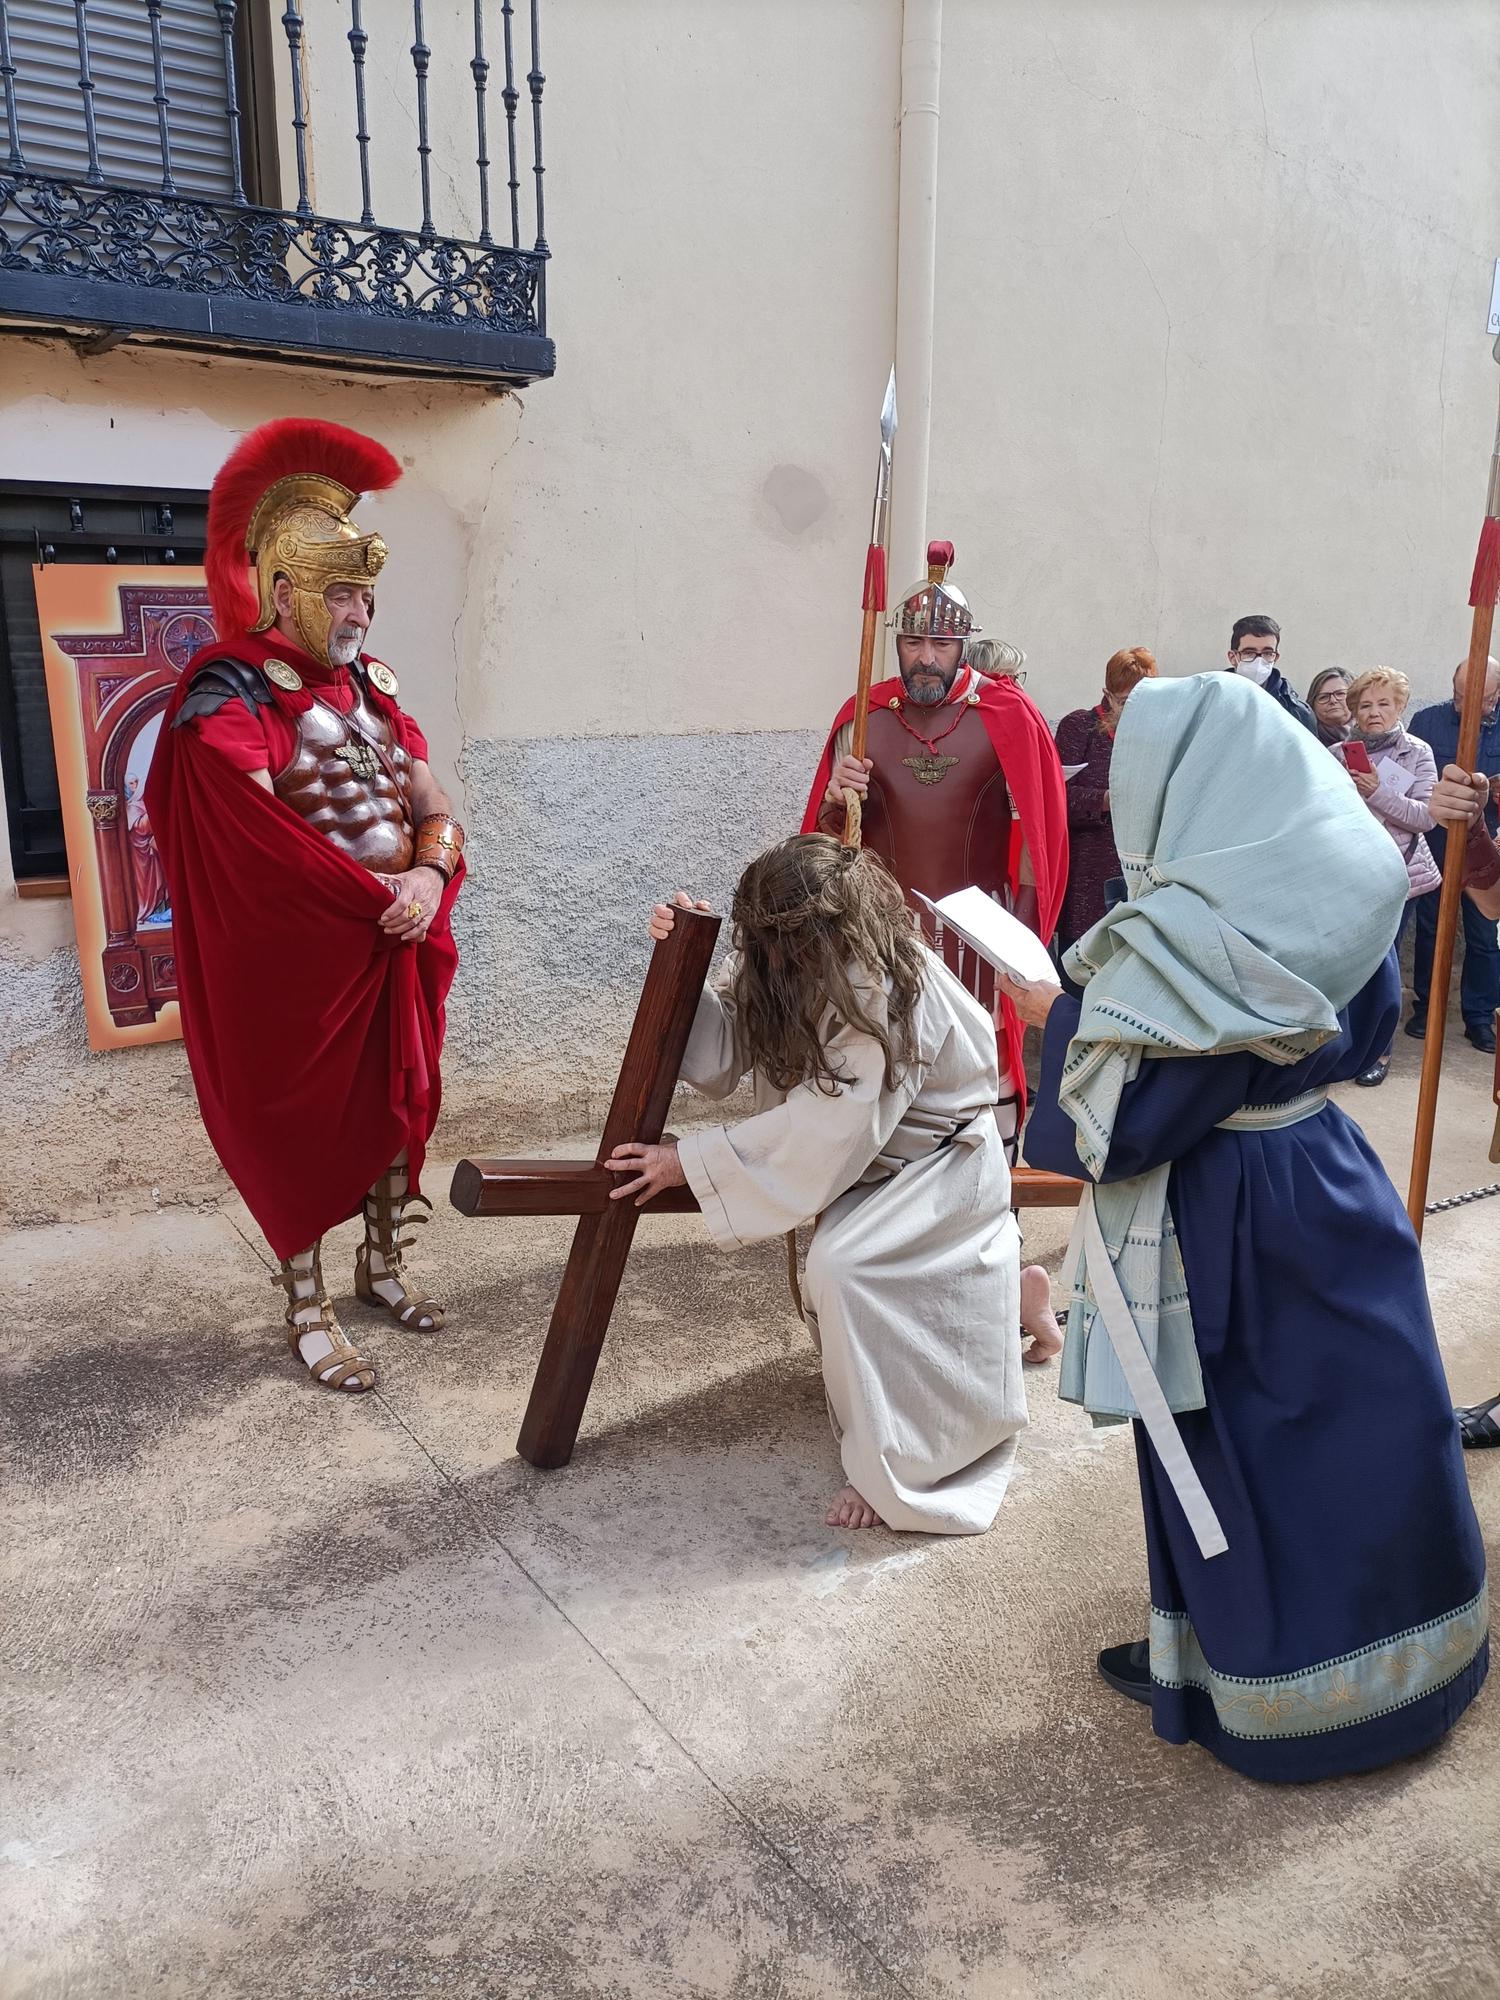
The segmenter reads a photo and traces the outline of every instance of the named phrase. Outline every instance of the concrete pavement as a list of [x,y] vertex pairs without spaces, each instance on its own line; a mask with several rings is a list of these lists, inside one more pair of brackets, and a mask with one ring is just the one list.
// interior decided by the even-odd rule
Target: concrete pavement
[[[827,1531],[820,1511],[839,1479],[811,1346],[788,1306],[777,1248],[721,1258],[688,1216],[644,1225],[574,1464],[547,1476],[518,1461],[513,1441],[568,1236],[567,1223],[466,1223],[440,1203],[420,1264],[451,1310],[440,1344],[347,1309],[381,1366],[379,1394],[347,1401],[315,1389],[284,1354],[264,1249],[238,1205],[89,1216],[82,1189],[75,1219],[16,1233],[6,1257],[5,1811],[0,1829],[2,1992],[13,2000],[138,1996],[435,1996],[989,2000],[1388,1999],[1499,1993],[1500,1748],[1489,1690],[1436,1754],[1369,1777],[1296,1791],[1247,1785],[1197,1750],[1169,1750],[1092,1672],[1095,1647],[1142,1626],[1145,1566],[1130,1444],[1055,1402],[1053,1370],[1035,1382],[1018,1478],[993,1534],[969,1542]],[[1433,1219],[1427,1236],[1433,1298],[1456,1395],[1500,1389],[1500,1198]],[[1433,1193],[1489,1182],[1486,1065],[1460,1043],[1450,1058]],[[1418,1051],[1405,1040],[1384,1090],[1345,1093],[1402,1180]],[[1500,1528],[1500,1452],[1470,1465],[1486,1530]],[[1029,1246],[1055,1256],[1064,1219],[1035,1216]],[[353,1231],[327,1257],[348,1297]]]

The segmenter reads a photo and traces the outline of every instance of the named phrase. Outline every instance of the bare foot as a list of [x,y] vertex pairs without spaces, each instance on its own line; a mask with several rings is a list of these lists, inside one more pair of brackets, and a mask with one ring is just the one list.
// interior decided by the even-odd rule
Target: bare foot
[[1063,1341],[1053,1312],[1050,1278],[1044,1267],[1032,1264],[1022,1270],[1020,1280],[1020,1318],[1023,1341],[1029,1336],[1029,1344],[1023,1346],[1023,1360],[1029,1364],[1039,1364],[1054,1358],[1062,1349]]
[[883,1525],[880,1518],[852,1485],[845,1485],[835,1496],[826,1515],[826,1524],[833,1527],[852,1529],[860,1529]]

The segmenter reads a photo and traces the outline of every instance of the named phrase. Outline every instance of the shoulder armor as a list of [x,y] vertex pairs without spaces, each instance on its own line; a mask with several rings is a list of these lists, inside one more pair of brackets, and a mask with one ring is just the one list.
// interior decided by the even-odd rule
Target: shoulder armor
[[393,701],[399,696],[399,682],[395,673],[383,662],[370,658],[356,658],[351,669],[367,696],[372,686],[383,696]]
[[173,720],[172,727],[179,727],[198,716],[213,715],[230,700],[239,699],[252,716],[274,701],[270,687],[262,670],[243,661],[226,657],[204,663],[194,672],[188,685],[188,692]]

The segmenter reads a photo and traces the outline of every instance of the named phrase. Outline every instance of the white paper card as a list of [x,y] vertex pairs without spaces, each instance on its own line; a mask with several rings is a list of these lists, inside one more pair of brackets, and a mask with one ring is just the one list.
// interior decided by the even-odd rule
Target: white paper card
[[1057,984],[1057,974],[1046,949],[1038,936],[979,887],[967,887],[935,901],[914,889],[919,901],[988,963],[1020,981]]
[[1416,774],[1386,759],[1377,767],[1380,788],[1399,797],[1408,795],[1416,779]]
[[1065,781],[1069,781],[1087,768],[1087,763],[1069,765],[1065,764],[1061,766],[1062,771]]

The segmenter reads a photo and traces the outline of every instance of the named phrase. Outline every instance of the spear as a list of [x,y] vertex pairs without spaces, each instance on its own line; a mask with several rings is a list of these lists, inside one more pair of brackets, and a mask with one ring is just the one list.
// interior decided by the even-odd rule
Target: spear
[[[877,639],[887,601],[887,544],[889,528],[892,446],[897,426],[895,366],[892,368],[881,413],[881,440],[870,544],[867,552],[863,594],[863,620],[851,748],[854,758],[863,758],[866,754],[869,702]],[[859,795],[847,787],[844,792],[845,814],[843,845],[857,849],[861,843],[862,816]]]
[[[1455,938],[1465,871],[1464,827],[1456,825],[1447,828],[1442,887],[1438,913],[1407,1212],[1419,1239],[1423,1229]],[[1469,598],[1472,609],[1471,639],[1463,684],[1456,762],[1466,773],[1475,770],[1492,628],[1500,589],[1500,432],[1497,428],[1486,503]],[[1497,265],[1496,301],[1500,301],[1500,269]],[[1500,363],[1499,338],[1492,352]]]

